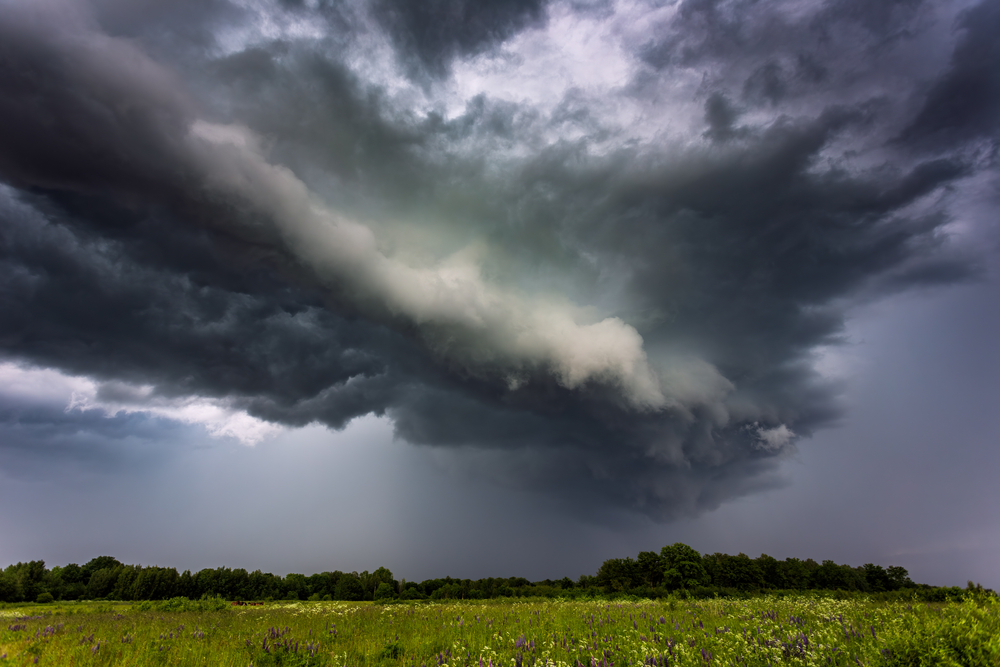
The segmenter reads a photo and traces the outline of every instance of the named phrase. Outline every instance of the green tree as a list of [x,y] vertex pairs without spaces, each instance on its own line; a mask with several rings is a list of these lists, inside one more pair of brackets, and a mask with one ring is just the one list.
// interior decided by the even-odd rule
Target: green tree
[[637,568],[639,576],[645,586],[652,588],[660,586],[663,582],[664,570],[664,565],[662,557],[657,553],[650,551],[643,551],[638,554],[637,559]]
[[63,567],[60,572],[60,577],[65,584],[85,583],[83,569],[78,564],[70,563]]
[[867,589],[871,592],[881,592],[890,590],[892,584],[886,571],[881,566],[869,563],[862,566]]
[[285,577],[285,589],[286,593],[294,593],[297,599],[307,599],[311,593],[309,589],[307,578],[303,574],[291,573]]
[[20,592],[21,599],[29,601],[35,600],[40,593],[44,592],[43,583],[47,574],[44,561],[38,560],[25,563],[19,563],[12,567],[17,588]]
[[907,570],[905,568],[898,566],[891,566],[885,569],[891,586],[891,590],[897,590],[902,588],[911,587],[915,584],[910,580]]
[[744,591],[758,590],[763,587],[764,580],[763,574],[756,562],[743,553],[733,556],[726,554],[716,553],[704,558],[705,569],[709,572],[713,584],[720,587],[735,588]]
[[47,584],[48,590],[54,594],[57,599],[64,600],[76,600],[86,595],[86,588],[82,568],[77,564],[71,563],[63,567],[54,567],[49,572],[50,580]]
[[186,597],[190,599],[196,599],[201,596],[195,593],[196,588],[194,578],[189,570],[185,570],[178,578],[177,587],[177,596]]
[[784,587],[799,590],[806,590],[811,586],[810,573],[811,569],[807,561],[803,561],[796,558],[786,558],[781,564],[781,575],[784,583]]
[[326,594],[332,596],[335,591],[336,582],[332,577],[333,573],[328,572],[310,574],[306,579],[307,588],[312,592],[312,595],[319,595],[321,600]]
[[391,571],[387,568],[383,567],[378,567],[368,578],[368,586],[366,590],[366,594],[370,592],[373,597],[375,593],[381,584],[388,584],[392,589],[394,593],[398,592],[398,584],[395,580]]
[[14,567],[16,567],[12,565],[0,572],[0,601],[9,602],[19,602],[23,599],[20,587],[16,578]]
[[688,545],[679,542],[672,545],[664,546],[661,550],[660,555],[663,565],[663,583],[671,590],[692,588],[710,584],[711,580],[704,566],[701,554]]
[[337,584],[335,595],[336,600],[359,601],[364,598],[364,589],[360,579],[356,573],[349,573],[341,576]]
[[141,569],[131,584],[130,599],[135,600],[159,600],[168,599],[179,595],[178,586],[179,576],[174,568],[165,568],[152,566]]
[[244,600],[252,597],[252,589],[250,585],[249,573],[244,568],[236,568],[229,572],[227,592],[227,599],[234,600]]
[[860,590],[863,584],[859,579],[857,574],[850,566],[837,564],[831,560],[824,560],[820,566],[812,572],[812,585],[817,588],[831,590]]
[[393,585],[382,581],[378,586],[374,593],[374,600],[387,600],[396,597],[396,592]]
[[110,556],[99,556],[87,562],[81,569],[81,581],[86,584],[89,584],[91,578],[98,570],[105,569],[112,569],[123,566],[123,563]]
[[115,584],[111,592],[106,597],[119,600],[130,600],[135,599],[133,596],[133,586],[138,577],[143,567],[136,565],[127,565],[115,569],[117,576]]
[[104,598],[112,592],[118,579],[118,570],[122,568],[120,566],[115,568],[102,568],[93,573],[90,577],[87,586],[87,597],[91,599]]
[[780,564],[778,560],[766,554],[761,554],[755,561],[763,577],[764,587],[771,589],[783,589],[788,587],[785,582]]
[[248,583],[248,590],[246,597],[249,599],[261,600],[269,598],[277,598],[282,596],[282,588],[283,584],[280,578],[273,574],[269,573],[264,573],[259,570],[256,570],[249,574]]
[[604,561],[598,571],[596,577],[598,583],[608,593],[625,591],[634,588],[640,584],[639,574],[636,561],[630,558],[617,558]]

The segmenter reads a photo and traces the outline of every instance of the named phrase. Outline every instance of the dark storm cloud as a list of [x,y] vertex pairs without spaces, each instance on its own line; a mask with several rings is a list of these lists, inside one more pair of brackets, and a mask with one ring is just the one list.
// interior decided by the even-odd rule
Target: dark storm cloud
[[163,48],[208,48],[215,44],[214,28],[244,19],[247,12],[224,0],[179,0],[167,3],[156,0],[95,0],[90,5],[93,9],[93,17],[108,34],[132,38],[141,37],[148,43],[152,42]]
[[[918,95],[919,80],[892,91],[881,82],[894,48],[909,48],[900,33],[919,12],[912,2],[877,11],[856,3],[832,3],[814,17],[791,19],[776,8],[699,1],[680,4],[674,24],[632,46],[645,63],[636,100],[691,69],[704,68],[703,84],[689,101],[702,125],[695,143],[669,149],[626,142],[604,151],[589,150],[622,132],[585,90],[572,89],[550,110],[480,93],[455,114],[417,111],[351,66],[345,42],[357,25],[325,4],[284,2],[271,11],[315,18],[327,33],[314,39],[267,38],[221,54],[214,33],[222,21],[251,20],[229,5],[148,5],[141,15],[161,17],[144,26],[129,5],[101,2],[95,14],[4,8],[0,13],[0,178],[9,185],[0,214],[0,341],[6,357],[97,379],[109,401],[118,382],[153,387],[159,397],[214,397],[266,420],[297,426],[316,421],[338,429],[361,414],[387,414],[401,437],[415,444],[483,449],[476,473],[544,490],[589,513],[604,505],[633,508],[659,519],[693,513],[779,483],[773,470],[795,441],[838,419],[837,387],[813,370],[814,348],[838,342],[849,302],[918,285],[966,279],[975,268],[949,248],[942,228],[953,220],[944,192],[983,166],[966,155],[964,140],[995,138],[996,71],[1000,58],[986,36],[998,13],[985,3],[964,14],[951,65],[929,89],[922,109],[899,136],[900,110],[885,100]],[[485,51],[546,18],[543,3],[379,3],[370,6],[409,73],[427,71],[444,81],[450,62]],[[447,254],[479,242],[490,248],[478,274],[454,300],[406,302],[422,275],[379,253],[385,248]],[[349,270],[327,257],[356,238],[345,234],[327,247],[300,217],[323,214],[303,186],[336,204],[336,213],[371,221],[382,246]],[[564,290],[575,302],[601,310],[600,328],[546,317],[564,315],[563,305],[537,308],[531,294]],[[875,63],[860,77],[833,58],[845,44]],[[481,301],[506,309],[485,329],[463,324]],[[841,156],[877,149],[885,152],[860,168]],[[582,135],[542,145],[545,133],[568,128]],[[542,332],[521,348],[510,342],[524,330]],[[640,355],[613,357],[639,335]],[[924,137],[949,135],[925,154]]]
[[1000,77],[997,72],[997,65],[1000,61],[1000,45],[995,37],[1000,27],[1000,7],[996,3],[985,2],[961,13],[956,25],[963,35],[953,53],[949,69],[931,88],[917,116],[901,135],[901,140],[914,142],[931,141],[947,146],[979,136],[989,137],[995,140],[1000,122]]
[[367,191],[370,181],[393,184],[395,192],[412,192],[431,179],[427,165],[421,165],[415,154],[428,139],[417,127],[393,122],[385,116],[391,111],[381,90],[360,80],[340,62],[331,58],[320,48],[310,45],[299,47],[282,43],[269,43],[244,50],[215,60],[207,69],[203,87],[212,92],[211,104],[223,118],[248,124],[274,142],[272,152],[276,160],[302,172],[306,179],[317,170],[335,176],[344,186],[335,192],[340,200],[353,201]]
[[412,73],[421,74],[420,68],[415,71],[412,66],[418,63],[421,69],[435,76],[445,75],[453,58],[474,55],[496,45],[526,27],[541,22],[547,0],[433,0],[426,2],[409,2],[405,0],[374,0],[373,13],[377,20],[385,26],[393,37],[401,58],[411,66]]
[[[894,50],[912,43],[925,29],[922,10],[931,5],[920,0],[894,0],[876,3],[859,2],[855,0],[831,0],[817,6],[813,12],[790,12],[781,3],[725,2],[718,0],[688,0],[679,4],[676,15],[652,31],[650,37],[638,50],[639,56],[651,67],[666,73],[692,68],[704,73],[710,85],[725,84],[747,104],[770,107],[820,91],[828,95],[839,88],[844,94],[869,77],[881,79],[890,74],[894,66],[886,59]],[[881,68],[860,64],[865,61],[882,60]],[[880,95],[892,94],[884,85],[873,92]]]
[[324,422],[340,427],[355,416],[384,408],[384,395],[372,402],[352,396],[363,377],[384,374],[383,354],[371,354],[389,334],[363,322],[342,320],[325,309],[317,296],[274,281],[256,265],[233,259],[202,231],[153,215],[138,219],[119,209],[90,208],[76,197],[73,208],[96,218],[105,226],[116,212],[120,225],[105,237],[87,223],[91,221],[52,210],[47,217],[22,205],[3,210],[2,246],[3,304],[5,314],[0,335],[7,353],[71,373],[105,379],[114,378],[138,384],[153,380],[166,393],[214,396],[275,396],[262,410],[266,416],[301,425],[317,418],[316,410],[303,415],[288,406],[354,377],[355,384],[321,412]]
[[109,416],[101,410],[65,410],[63,406],[20,405],[7,396],[0,399],[0,472],[9,477],[35,479],[48,477],[54,467],[81,468],[89,472],[112,474],[148,468],[163,460],[171,448],[178,447],[184,440],[198,434],[196,427],[180,424],[175,421],[134,413]]

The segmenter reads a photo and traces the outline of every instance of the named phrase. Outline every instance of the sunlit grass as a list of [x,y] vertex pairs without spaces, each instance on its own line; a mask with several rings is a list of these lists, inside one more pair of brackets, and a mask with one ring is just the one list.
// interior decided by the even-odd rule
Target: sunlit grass
[[292,665],[436,667],[603,667],[697,665],[1000,665],[1000,604],[986,596],[957,604],[877,603],[829,599],[764,597],[748,600],[602,602],[516,601],[381,605],[337,602],[273,603],[257,607],[220,607],[219,603],[187,603],[187,609],[214,607],[219,610],[164,611],[170,602],[141,605],[94,603],[24,606],[0,611],[0,665]]

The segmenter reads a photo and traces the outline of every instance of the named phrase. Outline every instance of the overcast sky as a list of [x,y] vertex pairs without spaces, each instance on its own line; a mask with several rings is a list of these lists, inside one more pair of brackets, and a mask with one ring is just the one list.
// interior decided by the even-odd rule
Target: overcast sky
[[0,0],[0,565],[42,557],[50,567],[106,554],[127,562],[191,568],[226,566],[285,573],[390,568],[397,577],[576,576],[594,573],[602,561],[683,540],[698,550],[905,566],[917,582],[959,586],[971,579],[1000,590],[1000,353],[1000,168],[1000,4],[994,1],[438,0]]

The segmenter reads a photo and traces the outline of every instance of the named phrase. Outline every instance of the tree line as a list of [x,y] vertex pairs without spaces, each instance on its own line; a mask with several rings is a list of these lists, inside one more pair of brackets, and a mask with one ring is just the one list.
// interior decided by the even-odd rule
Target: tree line
[[625,595],[652,598],[676,595],[699,597],[753,595],[767,592],[824,590],[847,594],[906,595],[928,600],[959,598],[963,589],[933,587],[912,582],[905,568],[897,566],[884,567],[870,563],[859,567],[791,558],[780,561],[765,554],[753,559],[742,553],[735,556],[718,553],[703,555],[688,545],[678,543],[662,547],[661,552],[644,551],[633,557],[606,559],[595,575],[532,582],[522,577],[471,579],[438,578],[417,582],[395,579],[391,571],[381,566],[373,572],[325,572],[308,575],[291,573],[283,577],[258,570],[219,568],[179,572],[174,568],[124,564],[110,556],[99,556],[81,566],[73,563],[48,569],[41,560],[11,565],[0,572],[0,602],[45,602],[57,600],[161,600],[183,597],[193,599],[220,597],[230,600],[366,600],[483,599],[505,597],[549,597],[588,598]]

